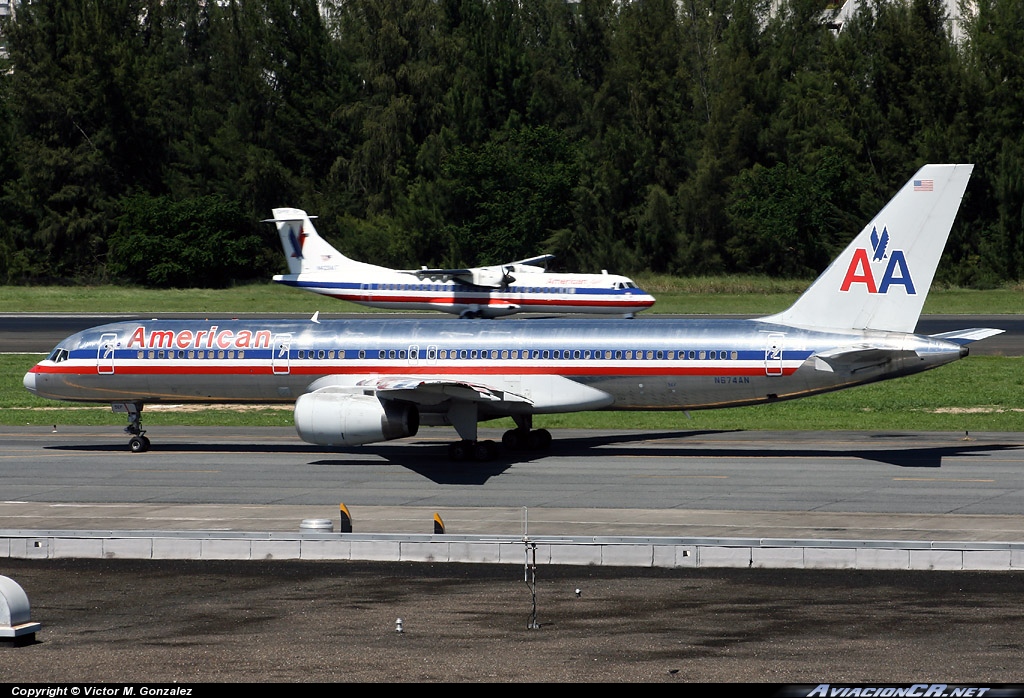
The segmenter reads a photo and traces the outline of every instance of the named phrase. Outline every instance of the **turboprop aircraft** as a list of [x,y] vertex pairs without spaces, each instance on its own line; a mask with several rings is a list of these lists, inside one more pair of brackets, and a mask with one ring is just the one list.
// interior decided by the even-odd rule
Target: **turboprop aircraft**
[[573,274],[548,272],[538,264],[552,259],[554,255],[545,255],[500,265],[472,268],[448,269],[423,267],[417,270],[397,270],[349,259],[320,237],[306,211],[294,208],[273,209],[274,218],[266,220],[276,224],[289,267],[289,274],[273,276],[276,282],[370,307],[401,310],[435,310],[467,317],[493,318],[518,313],[574,313],[631,315],[652,306],[656,300],[627,277],[610,274]]
[[929,336],[912,334],[972,170],[972,165],[925,165],[899,192],[792,306],[779,314],[757,319],[549,319],[470,322],[455,319],[259,320],[150,320],[111,323],[69,336],[24,376],[24,386],[35,395],[60,400],[109,403],[128,415],[131,451],[144,451],[150,446],[140,421],[146,403],[292,403],[297,434],[307,442],[338,448],[413,436],[421,425],[452,425],[461,438],[449,446],[450,458],[487,460],[496,456],[497,444],[478,440],[477,422],[510,416],[516,425],[501,439],[506,449],[543,448],[552,438],[546,430],[532,428],[533,415],[591,410],[697,410],[766,403],[802,397],[924,371],[967,356],[967,344],[1001,332],[997,329],[968,329]]

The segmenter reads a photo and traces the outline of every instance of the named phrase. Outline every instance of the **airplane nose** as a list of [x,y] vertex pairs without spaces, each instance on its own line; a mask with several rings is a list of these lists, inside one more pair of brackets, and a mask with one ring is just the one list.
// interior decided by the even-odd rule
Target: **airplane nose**
[[23,384],[26,389],[30,392],[34,394],[36,393],[36,374],[30,371],[31,372],[26,373],[23,379]]

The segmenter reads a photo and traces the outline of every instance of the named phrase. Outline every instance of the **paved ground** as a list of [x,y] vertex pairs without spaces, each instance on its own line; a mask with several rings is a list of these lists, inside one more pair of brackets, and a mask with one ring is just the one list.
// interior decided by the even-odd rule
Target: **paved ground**
[[[1024,681],[1024,587],[1020,575],[984,573],[730,570],[650,570],[544,566],[538,570],[537,598],[539,629],[528,630],[532,597],[521,567],[470,565],[278,562],[269,563],[28,560],[0,560],[0,572],[18,582],[30,597],[33,620],[43,623],[35,645],[0,648],[0,682],[283,682],[590,681],[819,683],[874,682],[1014,683]],[[402,617],[405,633],[395,633],[395,619]]]

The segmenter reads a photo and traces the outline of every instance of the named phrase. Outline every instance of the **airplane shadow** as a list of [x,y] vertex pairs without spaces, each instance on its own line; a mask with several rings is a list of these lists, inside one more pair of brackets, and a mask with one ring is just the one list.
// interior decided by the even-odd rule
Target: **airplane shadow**
[[[509,452],[500,447],[496,459],[488,462],[451,462],[447,455],[447,443],[425,442],[412,442],[421,448],[409,449],[409,442],[402,444],[380,444],[374,446],[372,452],[388,461],[392,465],[398,465],[438,484],[481,485],[517,464],[542,460],[551,455],[569,456],[582,455],[580,449],[594,448],[613,443],[643,442],[651,439],[691,437],[728,432],[724,431],[694,431],[690,432],[636,432],[580,438],[574,437],[556,437],[549,449],[541,451],[525,451]],[[345,459],[325,459],[311,464],[335,466],[346,465]]]
[[[582,437],[561,439],[553,443],[550,453],[567,456],[577,454],[582,450],[600,448],[600,454],[618,457],[653,455],[664,457],[691,458],[821,458],[850,457],[879,462],[903,468],[940,468],[943,458],[979,452],[996,452],[1009,450],[1024,449],[1023,444],[977,444],[965,441],[958,445],[900,448],[895,442],[892,447],[874,448],[851,448],[848,443],[837,444],[832,448],[823,448],[813,442],[808,442],[808,448],[791,447],[774,449],[769,442],[760,448],[670,446],[662,445],[656,449],[631,447],[621,439],[613,436],[600,438]],[[644,433],[641,441],[651,441],[663,438],[675,438],[737,432],[742,430],[725,431]],[[875,434],[868,438],[906,438],[901,434]]]
[[[483,463],[453,463],[447,460],[446,445],[421,443],[422,448],[409,449],[407,445],[379,445],[372,450],[391,464],[401,466],[439,484],[481,485],[519,463],[538,461],[550,456],[591,458],[652,456],[693,459],[712,458],[825,458],[848,457],[878,462],[901,468],[941,468],[943,458],[982,452],[993,453],[1024,448],[1023,444],[977,444],[966,442],[957,445],[901,448],[897,446],[880,448],[850,448],[848,444],[837,445],[833,448],[822,448],[810,442],[808,448],[773,448],[770,443],[761,448],[699,447],[660,445],[655,449],[632,445],[662,439],[690,439],[702,436],[736,432],[741,430],[709,431],[686,432],[644,432],[556,438],[547,451],[509,453],[502,450],[494,461]],[[314,463],[318,465],[346,465],[344,459],[325,459]]]
[[[363,446],[344,452],[302,443],[194,443],[154,442],[150,453],[292,454],[314,458],[307,465],[322,467],[402,467],[438,484],[457,485],[482,485],[517,464],[539,461],[551,456],[588,458],[652,456],[689,459],[716,458],[825,458],[848,457],[878,462],[901,468],[941,468],[943,458],[981,452],[997,452],[1024,449],[1022,444],[977,444],[965,441],[947,446],[899,448],[900,434],[877,434],[869,438],[892,438],[892,446],[857,448],[845,443],[830,448],[809,440],[807,448],[793,447],[777,448],[766,442],[762,447],[748,448],[729,446],[687,446],[685,440],[706,436],[737,432],[742,430],[706,430],[698,431],[633,432],[571,436],[557,436],[548,450],[511,452],[499,448],[498,457],[491,461],[454,463],[447,458],[448,442],[415,440]],[[90,452],[125,452],[126,444],[110,442],[105,444],[56,445],[45,448],[61,451]],[[660,444],[654,448],[635,445],[663,439],[684,440],[679,444]],[[354,455],[378,456],[383,461],[370,461]],[[138,454],[144,463],[146,454]]]

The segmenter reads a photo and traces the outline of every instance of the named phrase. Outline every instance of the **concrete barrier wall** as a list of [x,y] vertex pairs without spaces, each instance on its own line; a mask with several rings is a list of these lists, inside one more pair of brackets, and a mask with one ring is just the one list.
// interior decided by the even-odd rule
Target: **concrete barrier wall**
[[561,538],[532,541],[471,537],[332,534],[252,534],[201,532],[79,532],[0,531],[0,557],[35,559],[76,558],[250,560],[344,560],[523,564],[528,561],[542,564],[677,568],[897,569],[914,570],[1024,570],[1024,543],[967,543],[915,541],[856,541],[636,538]]

